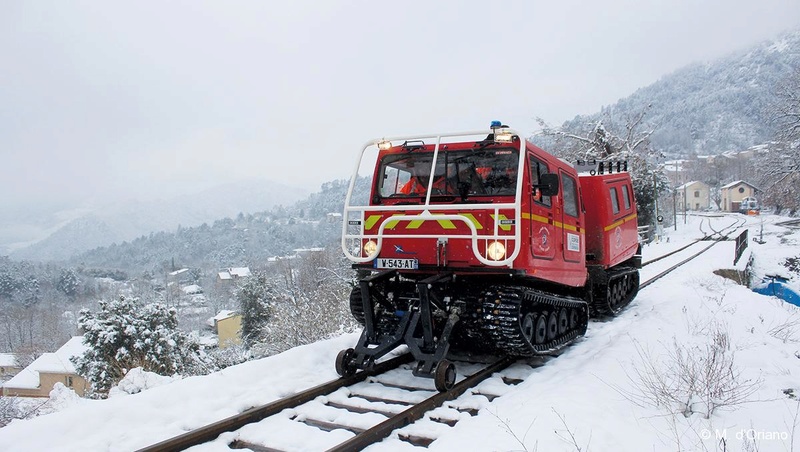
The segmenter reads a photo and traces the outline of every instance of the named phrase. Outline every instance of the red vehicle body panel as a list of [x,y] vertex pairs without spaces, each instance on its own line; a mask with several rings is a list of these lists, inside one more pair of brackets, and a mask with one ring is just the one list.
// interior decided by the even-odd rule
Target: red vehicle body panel
[[[629,173],[616,173],[612,175],[579,175],[573,166],[553,156],[529,142],[524,143],[524,167],[518,173],[523,177],[520,218],[516,218],[515,209],[475,208],[454,196],[444,197],[431,196],[430,205],[425,206],[422,197],[415,200],[382,196],[380,182],[387,176],[379,173],[380,165],[376,165],[369,205],[375,207],[386,206],[386,211],[376,210],[365,212],[363,220],[364,243],[377,236],[382,240],[378,258],[405,259],[418,259],[420,272],[444,267],[456,273],[469,273],[479,269],[485,272],[505,273],[511,268],[519,274],[574,287],[585,285],[588,276],[587,265],[598,265],[607,268],[629,259],[637,250],[636,212]],[[473,226],[478,235],[494,233],[494,239],[510,238],[504,242],[508,256],[519,247],[519,252],[511,265],[504,267],[488,267],[474,256],[473,247],[477,246],[478,253],[485,256],[489,240],[472,241]],[[559,194],[543,198],[534,186],[545,172],[559,175]],[[515,196],[471,197],[470,202],[479,204],[514,203]],[[407,149],[398,146],[379,152],[379,161],[387,156],[409,154]],[[449,144],[445,147],[447,151],[472,150],[475,142]],[[420,214],[423,210],[434,216],[423,220],[415,216],[393,221],[392,216]],[[610,187],[617,191],[619,209],[614,213],[609,197]],[[435,146],[428,144],[414,149],[413,153],[432,153]],[[461,215],[459,219],[434,219],[444,215]],[[515,228],[520,228],[520,243],[514,242]],[[446,244],[437,243],[445,236],[449,237]],[[361,264],[365,268],[373,266],[374,262]],[[623,198],[623,190],[627,190],[627,198]]]
[[612,267],[629,259],[635,255],[638,248],[637,215],[631,180],[627,172],[601,175],[581,176],[580,181],[586,207],[587,229],[587,246],[588,264],[601,266],[605,268]]

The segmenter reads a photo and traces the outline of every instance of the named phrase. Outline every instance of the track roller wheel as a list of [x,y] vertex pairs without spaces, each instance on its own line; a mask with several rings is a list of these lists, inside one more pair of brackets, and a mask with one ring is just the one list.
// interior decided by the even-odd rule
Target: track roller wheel
[[348,377],[353,375],[356,373],[357,369],[354,363],[353,364],[353,359],[355,352],[353,348],[349,348],[339,352],[336,359],[335,363],[335,367],[338,374],[343,377]]
[[534,334],[532,343],[536,345],[544,344],[547,340],[547,319],[545,315],[538,315],[536,321],[536,326]]
[[534,343],[534,337],[536,333],[536,318],[534,314],[529,312],[524,315],[520,321],[520,325],[522,333],[525,339],[530,343]]
[[547,318],[547,340],[550,341],[554,340],[558,333],[558,315],[556,311],[551,311]]
[[571,309],[569,315],[569,328],[572,329],[576,328],[578,324],[579,319],[578,312],[576,309]]
[[558,334],[561,335],[565,333],[569,328],[568,308],[561,308],[558,313]]
[[454,364],[447,360],[441,360],[438,364],[435,372],[434,381],[436,389],[441,392],[449,390],[454,386],[456,378],[456,369]]

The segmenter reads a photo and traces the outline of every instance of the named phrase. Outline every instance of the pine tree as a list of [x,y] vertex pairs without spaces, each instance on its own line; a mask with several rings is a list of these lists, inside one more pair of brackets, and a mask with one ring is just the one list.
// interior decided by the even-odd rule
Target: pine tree
[[245,278],[237,290],[236,295],[242,317],[242,339],[246,347],[251,347],[255,344],[263,341],[266,336],[266,326],[270,319],[272,311],[272,304],[273,298],[270,292],[270,283],[266,275],[262,272],[255,272],[251,277]]
[[77,292],[80,281],[75,271],[71,269],[63,269],[60,274],[57,284],[57,289],[62,292],[68,296],[74,296]]
[[199,345],[195,343],[184,333],[178,330],[178,322],[176,310],[167,308],[160,304],[152,304],[142,305],[137,299],[120,297],[117,301],[100,301],[100,312],[93,313],[86,309],[80,311],[79,326],[84,332],[84,342],[89,348],[83,355],[72,359],[79,374],[89,381],[95,394],[102,396],[132,368],[140,367],[145,370],[167,376],[182,373],[199,360]]

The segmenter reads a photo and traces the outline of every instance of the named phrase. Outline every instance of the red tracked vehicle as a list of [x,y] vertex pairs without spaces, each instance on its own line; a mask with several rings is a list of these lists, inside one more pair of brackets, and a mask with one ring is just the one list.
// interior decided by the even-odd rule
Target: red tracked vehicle
[[[377,359],[404,343],[418,362],[414,375],[433,377],[439,391],[452,387],[456,376],[455,365],[446,358],[451,350],[466,354],[529,356],[551,352],[584,335],[590,315],[613,315],[630,302],[637,292],[641,260],[632,185],[625,163],[605,162],[573,166],[521,138],[518,133],[494,121],[490,130],[373,140],[364,146],[351,181],[344,208],[342,248],[362,277],[350,296],[351,313],[365,328],[356,346],[338,353],[335,368],[343,376],[372,366]],[[370,178],[369,199],[358,202],[353,194],[359,175]]]

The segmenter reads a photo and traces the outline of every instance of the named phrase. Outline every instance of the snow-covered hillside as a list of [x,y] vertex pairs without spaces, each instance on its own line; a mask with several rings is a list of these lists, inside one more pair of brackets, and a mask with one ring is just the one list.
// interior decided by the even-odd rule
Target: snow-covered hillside
[[[800,310],[771,297],[761,295],[716,274],[715,270],[733,268],[733,241],[712,246],[709,253],[642,290],[632,304],[614,321],[592,321],[585,337],[539,368],[520,363],[503,372],[526,378],[518,386],[503,386],[499,374],[481,385],[507,388],[502,396],[488,402],[484,398],[477,416],[462,415],[455,427],[437,426],[438,440],[429,445],[431,450],[498,451],[604,451],[745,450],[774,451],[793,450],[800,415]],[[133,395],[121,394],[104,401],[71,399],[61,411],[26,421],[16,421],[0,430],[0,450],[133,450],[337,377],[332,363],[338,351],[355,343],[356,335],[347,335],[290,350],[272,357],[229,368],[211,375],[177,380]],[[800,231],[775,225],[779,216],[748,217],[751,236],[758,236],[763,223],[764,244],[750,243],[756,274],[783,272],[800,290],[800,275],[788,273],[779,262],[800,253]],[[260,438],[272,438],[272,446],[290,444],[297,450],[322,450],[332,445],[312,435],[296,436],[286,413],[283,419],[265,421],[263,427],[279,425],[280,429],[248,434]],[[700,217],[689,217],[686,225],[679,221],[679,231],[667,230],[667,239],[645,246],[645,262],[699,236]],[[414,447],[397,439],[396,434],[368,450],[410,450]],[[225,444],[238,435],[230,432],[212,443],[191,450],[228,450]],[[432,388],[432,381],[413,378],[408,368],[396,376]],[[717,230],[734,222],[731,217],[717,216],[710,219]],[[681,377],[691,377],[694,396],[689,396]],[[643,281],[659,270],[647,266],[642,271]],[[721,404],[708,416],[708,399]],[[308,412],[320,412],[320,403],[307,406]],[[407,429],[434,429],[423,422]]]
[[[228,217],[233,218],[238,214],[262,211],[280,205],[288,205],[309,195],[305,190],[260,179],[255,179],[220,185],[192,194],[173,196],[166,192],[159,200],[144,201],[122,200],[112,203],[76,210],[57,218],[46,217],[52,223],[40,224],[43,219],[31,217],[31,223],[20,222],[12,225],[18,230],[37,231],[44,235],[27,238],[28,243],[13,243],[14,236],[0,234],[0,255],[6,248],[14,259],[43,260],[65,260],[74,255],[94,248],[132,240],[138,237],[160,231],[174,231],[178,226],[191,227]],[[57,223],[58,218],[64,219]]]
[[783,82],[797,64],[800,51],[800,30],[784,34],[753,47],[708,62],[691,64],[663,77],[659,80],[604,108],[598,113],[578,116],[563,125],[569,130],[579,130],[585,124],[595,123],[602,117],[607,126],[610,118],[619,125],[625,124],[627,119],[635,117],[648,105],[652,106],[644,120],[644,129],[653,129],[652,142],[654,148],[671,156],[698,154],[703,155],[714,155],[729,151],[741,151],[758,144],[774,139],[773,122],[776,85]]

